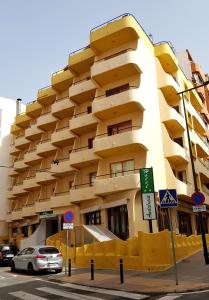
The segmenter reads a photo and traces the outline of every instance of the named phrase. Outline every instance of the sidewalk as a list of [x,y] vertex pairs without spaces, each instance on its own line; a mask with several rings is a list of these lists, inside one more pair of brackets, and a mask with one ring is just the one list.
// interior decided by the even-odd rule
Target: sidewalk
[[70,277],[63,275],[53,278],[63,281],[83,285],[101,288],[121,290],[132,292],[145,293],[163,293],[182,292],[209,289],[209,265],[205,265],[202,251],[178,263],[178,271],[179,285],[176,287],[174,269],[172,268],[166,271],[162,272],[149,273],[133,271],[124,271],[124,283],[120,284],[119,270],[96,270],[95,268],[94,280],[91,280],[90,269],[72,269],[72,276]]

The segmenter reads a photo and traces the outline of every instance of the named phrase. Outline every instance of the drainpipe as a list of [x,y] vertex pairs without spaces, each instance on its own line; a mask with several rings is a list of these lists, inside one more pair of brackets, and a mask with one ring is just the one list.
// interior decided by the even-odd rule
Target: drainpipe
[[21,103],[22,99],[18,98],[17,97],[16,104],[16,115],[20,114],[21,110]]

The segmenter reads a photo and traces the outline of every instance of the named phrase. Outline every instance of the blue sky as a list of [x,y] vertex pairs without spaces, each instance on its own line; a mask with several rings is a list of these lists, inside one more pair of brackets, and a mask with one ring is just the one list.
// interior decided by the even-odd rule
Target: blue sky
[[67,64],[68,56],[69,52],[73,51],[85,46],[89,43],[89,33],[90,29],[104,22],[121,14],[128,12],[133,14],[144,28],[147,34],[152,34],[154,42],[165,41],[171,41],[175,49],[178,51],[188,48],[193,56],[199,63],[205,72],[209,72],[209,41],[208,36],[209,20],[208,15],[209,5],[209,1],[205,0],[193,1],[195,0],[133,0],[85,0],[76,1],[68,0],[0,0],[0,96],[11,98],[22,98],[25,103],[29,102],[36,99],[37,90],[50,84],[51,73],[60,69]]

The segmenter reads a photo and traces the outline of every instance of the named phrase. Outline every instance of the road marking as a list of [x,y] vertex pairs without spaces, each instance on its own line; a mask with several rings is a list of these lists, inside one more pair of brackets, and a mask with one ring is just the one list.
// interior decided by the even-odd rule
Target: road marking
[[27,293],[23,291],[15,291],[17,292],[12,292],[7,294],[14,296],[16,300],[17,299],[28,300],[28,299],[33,300],[47,300],[47,298],[40,297],[29,293]]
[[65,287],[67,287],[71,288],[76,289],[93,292],[105,294],[110,295],[118,296],[127,298],[132,299],[138,300],[148,298],[148,296],[147,295],[131,293],[122,291],[113,290],[98,288],[89,287],[75,284],[67,283],[62,285]]
[[172,294],[171,295],[167,295],[157,299],[160,300],[171,300],[176,299],[182,296],[181,294],[179,295],[178,295],[174,294],[176,295]]
[[57,289],[46,287],[40,287],[42,288],[37,288],[37,290],[45,292],[51,294],[59,296],[69,298],[67,299],[82,300],[104,300],[104,298],[101,298],[88,296],[81,294],[77,294],[65,291],[64,291]]
[[0,279],[5,279],[7,277],[0,276]]

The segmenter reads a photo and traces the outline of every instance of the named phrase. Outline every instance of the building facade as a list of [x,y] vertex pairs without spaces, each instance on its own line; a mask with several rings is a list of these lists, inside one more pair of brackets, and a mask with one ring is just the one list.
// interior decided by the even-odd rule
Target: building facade
[[[65,68],[53,74],[51,78],[51,86],[39,90],[36,100],[26,106],[26,114],[17,116],[14,124],[11,129],[14,145],[10,150],[14,163],[14,169],[10,175],[12,182],[9,195],[10,211],[7,216],[10,238],[27,237],[34,233],[43,218],[46,222],[47,236],[54,234],[61,229],[63,213],[70,208],[75,214],[74,224],[101,225],[123,239],[133,236],[139,231],[149,232],[149,221],[143,220],[140,188],[139,168],[153,167],[156,199],[157,220],[152,221],[154,232],[168,227],[167,209],[160,209],[157,192],[159,189],[172,188],[177,190],[179,207],[171,211],[176,232],[185,234],[198,233],[199,227],[198,217],[192,212],[191,195],[194,189],[184,114],[181,97],[177,92],[193,87],[192,81],[187,78],[179,66],[177,57],[168,43],[153,44],[135,18],[130,15],[123,15],[91,30],[89,46],[70,54],[68,64]],[[185,95],[185,104],[191,139],[198,187],[206,196],[206,204],[209,204],[209,173],[207,161],[209,153],[207,135],[208,131],[207,108],[199,94],[194,90]],[[208,217],[205,213],[205,227],[207,227]]]

